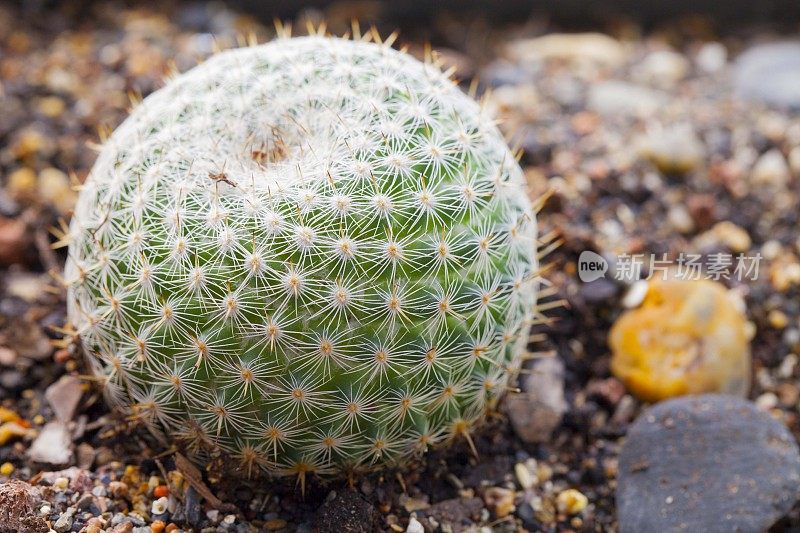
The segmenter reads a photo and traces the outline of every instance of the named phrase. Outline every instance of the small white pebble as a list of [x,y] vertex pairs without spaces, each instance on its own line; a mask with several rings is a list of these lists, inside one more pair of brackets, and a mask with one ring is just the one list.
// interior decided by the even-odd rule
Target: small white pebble
[[800,343],[800,330],[793,328],[789,328],[784,331],[784,333],[782,341],[788,345],[793,346]]
[[782,251],[782,245],[779,241],[775,240],[769,240],[762,245],[761,252],[765,260],[772,260],[776,258]]
[[213,509],[208,511],[207,511],[206,515],[208,519],[212,521],[213,523],[217,523],[219,521],[219,517],[220,513],[219,510]]
[[46,516],[50,514],[52,510],[51,506],[48,504],[46,504],[41,507],[39,512],[42,516]]
[[724,45],[718,42],[710,42],[703,45],[698,52],[695,59],[698,67],[708,73],[713,73],[718,72],[725,67],[727,60],[727,50]]
[[236,516],[233,514],[229,514],[224,517],[223,522],[228,525],[233,524],[236,520]]
[[665,500],[665,503],[668,504],[672,504],[674,502],[674,498],[672,496],[668,496]]
[[786,379],[790,378],[793,374],[798,362],[798,356],[793,353],[789,353],[783,360],[778,368],[778,377],[781,378]]
[[167,497],[161,497],[153,502],[152,506],[151,513],[155,515],[160,515],[166,512],[169,502]]
[[424,528],[420,522],[416,518],[412,516],[409,521],[408,528],[407,526],[406,533],[424,533]]
[[767,392],[760,395],[755,401],[756,405],[763,410],[767,410],[775,408],[779,402],[777,395],[771,392]]
[[638,280],[632,284],[623,298],[622,303],[623,307],[630,309],[637,307],[643,302],[648,290],[648,282],[644,280]]
[[537,477],[531,472],[536,470],[536,464],[535,460],[532,460],[532,468],[528,467],[529,462],[523,463],[517,463],[515,466],[515,473],[520,486],[525,490],[532,488],[538,481]]
[[65,477],[59,477],[54,481],[53,486],[58,490],[66,490],[69,485],[69,479]]

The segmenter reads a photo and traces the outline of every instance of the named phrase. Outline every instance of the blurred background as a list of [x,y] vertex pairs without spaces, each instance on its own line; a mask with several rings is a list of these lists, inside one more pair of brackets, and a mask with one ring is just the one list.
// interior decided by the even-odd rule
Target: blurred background
[[[664,254],[673,261],[685,252],[743,254],[764,258],[755,279],[717,279],[748,318],[727,323],[722,310],[735,305],[704,293],[705,311],[723,322],[686,334],[721,361],[701,376],[678,370],[674,392],[700,380],[739,390],[754,406],[800,436],[798,363],[800,340],[800,3],[791,0],[559,1],[394,1],[72,2],[0,0],[0,401],[0,481],[15,478],[48,486],[65,485],[48,496],[45,516],[62,531],[100,531],[100,524],[125,524],[132,509],[148,517],[131,526],[154,532],[172,522],[185,529],[227,531],[294,530],[347,531],[351,524],[371,524],[366,530],[406,530],[413,512],[428,531],[445,524],[454,532],[487,526],[498,531],[614,531],[623,515],[631,531],[642,531],[633,509],[661,516],[638,499],[614,496],[622,482],[658,486],[658,479],[629,480],[620,475],[620,457],[629,429],[652,397],[641,391],[664,390],[661,374],[647,374],[635,388],[612,360],[628,348],[609,343],[609,329],[644,298],[641,282],[608,277],[584,284],[577,275],[579,253],[590,249],[611,261],[624,254]],[[521,161],[534,200],[550,194],[538,217],[542,235],[561,244],[546,257],[553,301],[564,301],[549,311],[550,322],[536,327],[530,350],[554,356],[521,381],[522,394],[508,401],[492,430],[476,437],[480,461],[464,447],[434,454],[409,473],[359,482],[353,497],[342,486],[315,487],[304,501],[289,483],[247,488],[208,478],[215,494],[234,507],[201,504],[196,491],[170,481],[176,465],[154,459],[160,451],[109,415],[90,386],[76,383],[84,363],[59,341],[66,314],[58,282],[65,255],[49,246],[59,239],[76,197],[74,186],[87,178],[101,140],[124,119],[132,103],[162,86],[166,72],[188,70],[218,49],[234,47],[250,34],[262,43],[274,37],[276,18],[302,34],[323,22],[334,35],[349,32],[353,19],[386,35],[399,29],[398,44],[422,59],[429,44],[465,88],[473,83],[512,144],[523,149]],[[750,455],[729,463],[755,467],[741,474],[754,492],[766,495],[758,523],[796,532],[800,521],[791,469],[762,470]],[[687,512],[701,507],[713,521],[723,501],[752,506],[752,491],[703,490]],[[679,457],[663,468],[712,483],[723,469],[702,457]],[[167,484],[179,497],[180,507],[157,527],[153,506]],[[749,340],[732,354],[715,348],[721,331]],[[42,429],[58,421],[69,424],[65,438],[40,443]],[[769,455],[775,448],[754,438],[751,453]],[[663,348],[657,338],[650,350],[634,355],[642,358]],[[761,436],[757,428],[743,426],[740,433]],[[652,457],[671,457],[653,444]],[[746,355],[746,371],[735,365]]]

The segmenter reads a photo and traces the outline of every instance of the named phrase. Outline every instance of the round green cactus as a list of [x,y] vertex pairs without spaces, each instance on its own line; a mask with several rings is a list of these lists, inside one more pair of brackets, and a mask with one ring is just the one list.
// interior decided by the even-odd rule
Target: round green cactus
[[423,63],[385,44],[310,35],[219,53],[146,98],[108,140],[82,190],[69,233],[69,318],[77,330],[92,370],[102,382],[109,402],[141,420],[161,439],[180,442],[201,462],[214,449],[235,461],[247,475],[262,470],[275,474],[338,473],[400,463],[440,441],[466,436],[494,403],[520,362],[537,296],[536,224],[520,169],[491,118],[432,63]]

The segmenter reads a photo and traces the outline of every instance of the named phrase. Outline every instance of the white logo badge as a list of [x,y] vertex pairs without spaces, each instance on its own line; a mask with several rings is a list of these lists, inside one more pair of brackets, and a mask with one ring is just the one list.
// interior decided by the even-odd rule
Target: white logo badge
[[583,251],[580,255],[578,261],[578,273],[580,280],[587,283],[598,279],[604,277],[609,267],[608,262],[600,255],[591,251]]

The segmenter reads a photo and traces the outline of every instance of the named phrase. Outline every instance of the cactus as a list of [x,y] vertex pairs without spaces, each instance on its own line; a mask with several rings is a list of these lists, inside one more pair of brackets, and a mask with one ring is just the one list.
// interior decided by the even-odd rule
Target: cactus
[[466,437],[494,404],[520,363],[537,297],[536,223],[520,168],[490,116],[432,62],[421,62],[383,42],[312,35],[222,52],[172,80],[141,103],[107,141],[82,189],[68,235],[68,316],[79,335],[90,369],[103,385],[108,403],[143,422],[163,442],[178,442],[199,463],[221,455],[248,476],[263,471],[275,475],[337,474],[402,464],[436,443]]

